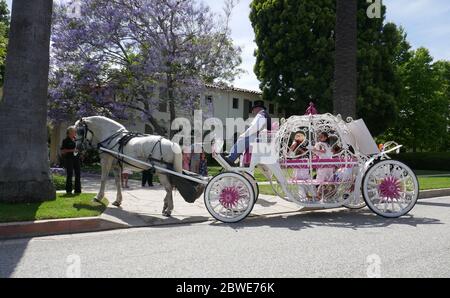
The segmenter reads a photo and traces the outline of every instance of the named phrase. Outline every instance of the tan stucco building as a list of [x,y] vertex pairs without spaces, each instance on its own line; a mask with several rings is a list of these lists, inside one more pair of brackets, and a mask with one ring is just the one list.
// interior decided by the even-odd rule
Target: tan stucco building
[[[255,91],[233,87],[228,87],[211,85],[207,85],[206,90],[201,97],[201,108],[205,114],[221,120],[225,126],[226,118],[242,118],[245,120],[249,118],[253,102],[257,100],[261,100],[261,91]],[[67,126],[72,125],[69,123],[60,123],[52,126],[51,132],[50,157],[51,164],[58,164],[59,148],[63,139],[64,139]],[[154,130],[150,123],[138,119],[128,122],[122,121],[128,130],[141,133],[152,134]],[[153,115],[160,125],[165,127],[168,132],[171,124],[167,105],[162,103]],[[284,111],[279,108],[277,104],[269,102],[265,102],[268,111],[273,118],[279,118],[284,117]],[[178,117],[187,116],[190,120],[193,115],[188,115],[182,111],[179,111]],[[159,93],[154,95],[160,97]],[[237,135],[242,132],[236,132]]]

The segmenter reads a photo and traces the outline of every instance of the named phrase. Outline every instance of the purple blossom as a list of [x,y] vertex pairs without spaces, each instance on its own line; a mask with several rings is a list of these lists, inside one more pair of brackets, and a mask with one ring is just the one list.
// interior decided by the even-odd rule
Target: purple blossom
[[198,97],[204,90],[205,83],[232,81],[235,76],[242,71],[238,67],[241,61],[240,56],[241,50],[233,45],[228,24],[231,9],[227,11],[224,16],[215,15],[204,3],[194,0],[83,0],[81,9],[82,13],[81,18],[74,19],[67,17],[65,6],[57,6],[55,10],[52,37],[51,69],[50,78],[50,118],[56,120],[96,114],[119,118],[132,118],[131,110],[137,111],[136,116],[144,120],[150,118],[159,105],[159,99],[153,94],[159,84],[171,86],[175,107],[185,110],[199,106]]

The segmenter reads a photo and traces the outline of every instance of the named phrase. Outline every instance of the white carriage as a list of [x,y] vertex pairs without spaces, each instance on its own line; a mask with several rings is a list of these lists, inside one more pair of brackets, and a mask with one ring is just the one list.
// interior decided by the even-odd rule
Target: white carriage
[[[248,166],[232,167],[219,155],[224,141],[216,140],[213,156],[225,170],[211,179],[206,187],[204,197],[206,207],[212,216],[222,222],[233,223],[245,219],[251,212],[259,196],[259,186],[253,175],[257,167],[271,183],[275,195],[304,207],[319,209],[343,207],[358,209],[367,206],[378,215],[388,218],[397,218],[406,214],[415,206],[419,193],[418,181],[414,173],[407,165],[389,158],[388,154],[399,150],[401,146],[393,142],[386,143],[381,151],[377,146],[363,120],[342,120],[340,116],[334,116],[330,114],[293,116],[280,125],[279,129],[269,134],[261,134],[257,143],[252,144],[251,159]],[[298,134],[302,143],[292,141]],[[320,142],[319,135],[323,138]]]

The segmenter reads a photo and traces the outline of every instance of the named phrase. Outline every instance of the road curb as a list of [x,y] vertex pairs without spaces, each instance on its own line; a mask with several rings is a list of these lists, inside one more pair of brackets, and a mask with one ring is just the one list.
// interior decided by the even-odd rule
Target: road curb
[[122,224],[105,220],[99,217],[94,217],[90,218],[67,219],[53,220],[46,220],[30,222],[0,223],[0,240],[9,239],[56,235],[78,233],[104,231],[125,228],[129,226]]
[[[99,217],[92,217],[90,218],[66,219],[46,220],[30,222],[0,223],[0,240],[23,238],[58,235],[81,233],[106,231],[120,229],[149,227],[156,226],[177,225],[207,222],[212,219],[192,220],[194,221],[184,220],[179,222],[159,223],[149,223],[146,225],[141,225],[135,226],[112,221]],[[450,189],[439,189],[435,190],[426,190],[420,192],[419,199],[427,199],[439,197],[450,196]],[[325,210],[323,209],[305,208],[298,211],[281,212],[270,214],[264,214],[264,216],[289,214],[290,213],[303,212],[317,210]],[[251,217],[258,217],[258,214]]]
[[431,198],[440,197],[450,196],[450,189],[437,189],[433,190],[428,190],[420,191],[419,198],[420,199],[427,199]]

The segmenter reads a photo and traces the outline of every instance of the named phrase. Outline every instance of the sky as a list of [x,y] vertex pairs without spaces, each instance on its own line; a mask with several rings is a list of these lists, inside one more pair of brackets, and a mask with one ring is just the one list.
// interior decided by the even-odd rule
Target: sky
[[[450,60],[450,0],[384,0],[383,2],[387,7],[387,21],[391,21],[404,28],[408,35],[407,39],[414,49],[422,46],[428,48],[435,60],[444,59]],[[255,63],[255,58],[253,55],[256,46],[254,42],[254,33],[249,18],[251,0],[240,0],[239,4],[234,8],[231,24],[232,36],[236,44],[242,48],[242,53],[243,63],[241,66],[246,72],[233,83],[236,87],[254,90],[259,90],[259,83],[253,71],[253,67]],[[215,11],[220,12],[223,6],[224,0],[202,0],[207,4]],[[8,4],[11,5],[11,0],[7,0]]]

